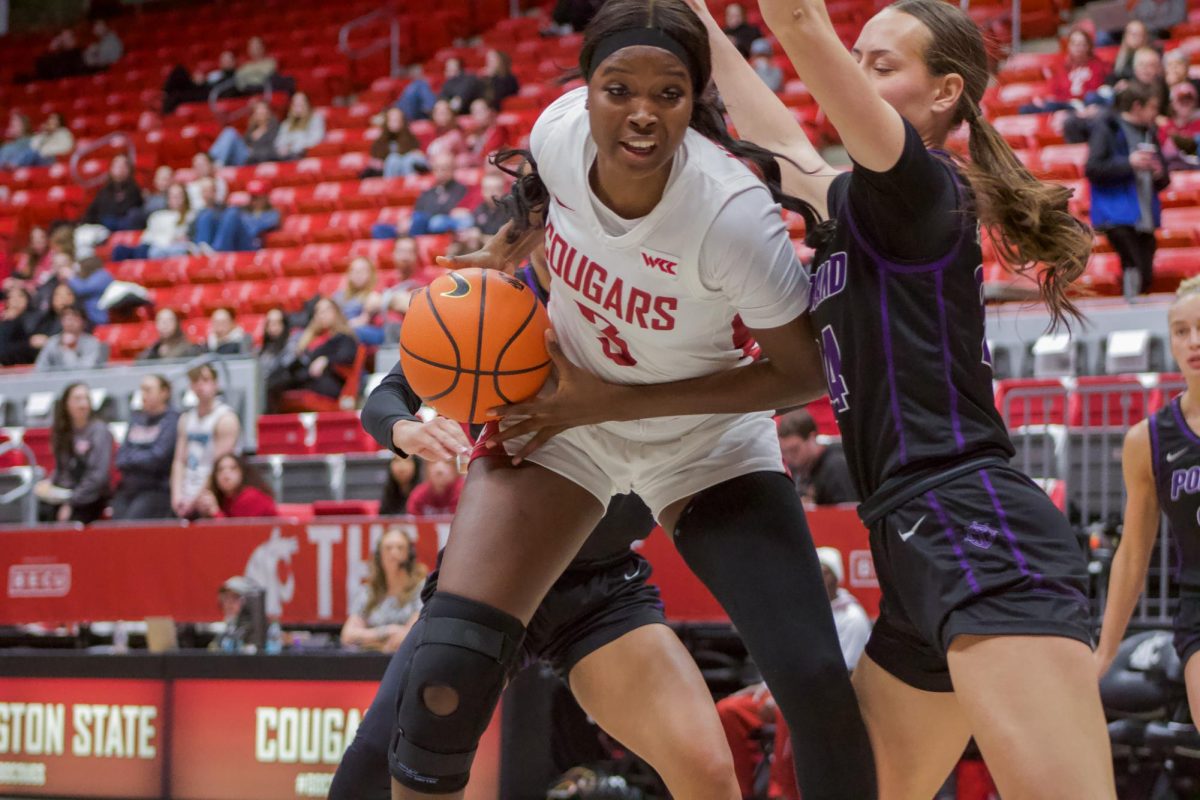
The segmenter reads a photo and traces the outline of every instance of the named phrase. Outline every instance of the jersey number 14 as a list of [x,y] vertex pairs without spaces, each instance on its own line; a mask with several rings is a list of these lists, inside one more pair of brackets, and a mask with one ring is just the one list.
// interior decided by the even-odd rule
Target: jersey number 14
[[823,362],[829,395],[832,407],[837,414],[842,414],[849,410],[849,391],[843,376],[840,349],[833,327],[827,325],[821,330],[820,341],[823,357]]

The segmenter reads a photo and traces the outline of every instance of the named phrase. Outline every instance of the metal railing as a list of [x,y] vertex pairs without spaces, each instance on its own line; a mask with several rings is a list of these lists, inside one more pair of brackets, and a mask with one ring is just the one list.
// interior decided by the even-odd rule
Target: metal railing
[[229,78],[214,85],[208,96],[208,103],[214,118],[222,125],[228,125],[250,114],[254,100],[261,99],[270,104],[273,95],[270,79],[263,85],[261,94],[251,95],[242,106],[230,112],[224,111],[219,105],[220,96],[231,89],[236,88],[236,78]]
[[0,445],[0,457],[15,451],[23,453],[27,461],[27,466],[16,467],[5,471],[5,476],[16,477],[18,481],[17,485],[0,494],[0,507],[20,503],[20,523],[28,525],[37,524],[37,501],[33,491],[35,485],[45,473],[43,468],[39,467],[34,452],[22,441],[8,441]]
[[[389,77],[398,78],[402,74],[400,58],[400,17],[396,11],[386,6],[354,19],[344,24],[339,31],[338,42],[339,49],[348,59],[355,60],[365,58],[379,52],[385,48],[389,48]],[[388,26],[388,35],[377,37],[361,47],[353,47],[350,42],[350,37],[355,31],[380,22],[386,22]]]
[[90,178],[83,176],[79,171],[79,164],[91,156],[94,152],[113,145],[119,146],[123,144],[131,166],[136,163],[136,150],[131,136],[122,132],[113,132],[78,147],[73,152],[69,161],[69,173],[73,181],[85,188],[94,188],[104,183],[107,179],[107,171]]

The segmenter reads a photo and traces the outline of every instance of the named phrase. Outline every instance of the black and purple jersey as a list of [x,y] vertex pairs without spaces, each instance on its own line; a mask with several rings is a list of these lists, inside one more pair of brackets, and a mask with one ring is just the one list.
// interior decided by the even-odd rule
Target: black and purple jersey
[[1181,398],[1177,397],[1149,418],[1153,470],[1157,497],[1161,509],[1167,518],[1172,540],[1176,545],[1179,557],[1179,582],[1186,589],[1200,589],[1200,439],[1187,423],[1180,405]]
[[982,260],[978,230],[965,185],[947,159],[927,150],[915,130],[906,123],[906,147],[896,166],[881,174],[856,165],[852,172],[835,178],[827,197],[836,231],[814,258],[810,311],[823,354],[828,388],[852,476],[864,501],[882,488],[974,457],[997,456],[1007,461],[1015,452],[994,402],[990,356],[986,346],[982,285]]

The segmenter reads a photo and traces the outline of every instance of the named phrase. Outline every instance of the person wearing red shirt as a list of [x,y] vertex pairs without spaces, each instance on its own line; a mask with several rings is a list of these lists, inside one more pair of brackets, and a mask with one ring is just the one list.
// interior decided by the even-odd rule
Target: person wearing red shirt
[[408,499],[406,509],[410,515],[419,516],[450,515],[455,514],[464,483],[462,476],[457,473],[454,465],[449,461],[427,461],[424,466],[425,480],[413,490]]
[[1197,89],[1191,82],[1185,80],[1172,86],[1170,90],[1170,103],[1165,115],[1159,118],[1157,129],[1159,140],[1169,170],[1188,169],[1196,169],[1197,139],[1200,134],[1200,108]]
[[457,163],[459,167],[476,167],[485,165],[488,156],[508,146],[511,138],[509,130],[497,121],[496,110],[485,100],[480,98],[472,102],[465,140],[468,150],[458,156]]
[[217,460],[210,476],[208,489],[197,498],[196,508],[202,517],[215,518],[256,517],[277,517],[277,508],[271,491],[256,469],[241,457],[233,454],[225,454]]
[[1021,108],[1022,113],[1039,113],[1073,108],[1077,104],[1088,103],[1088,97],[1102,87],[1110,69],[1109,65],[1095,55],[1093,39],[1087,31],[1081,28],[1071,30],[1067,38],[1066,51],[1061,59],[1049,70],[1046,96],[1035,99],[1030,105]]

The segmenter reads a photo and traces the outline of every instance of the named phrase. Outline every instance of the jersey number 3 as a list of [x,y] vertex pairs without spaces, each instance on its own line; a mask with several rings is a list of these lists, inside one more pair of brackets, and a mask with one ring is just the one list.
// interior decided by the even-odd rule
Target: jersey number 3
[[832,407],[837,414],[842,414],[849,410],[848,391],[842,373],[840,349],[832,326],[825,326],[821,332],[821,345],[823,360],[829,395]]
[[579,309],[585,319],[591,324],[597,328],[600,334],[598,338],[605,356],[620,366],[629,367],[636,366],[637,362],[630,352],[627,343],[622,339],[618,330],[607,318],[576,300]]

